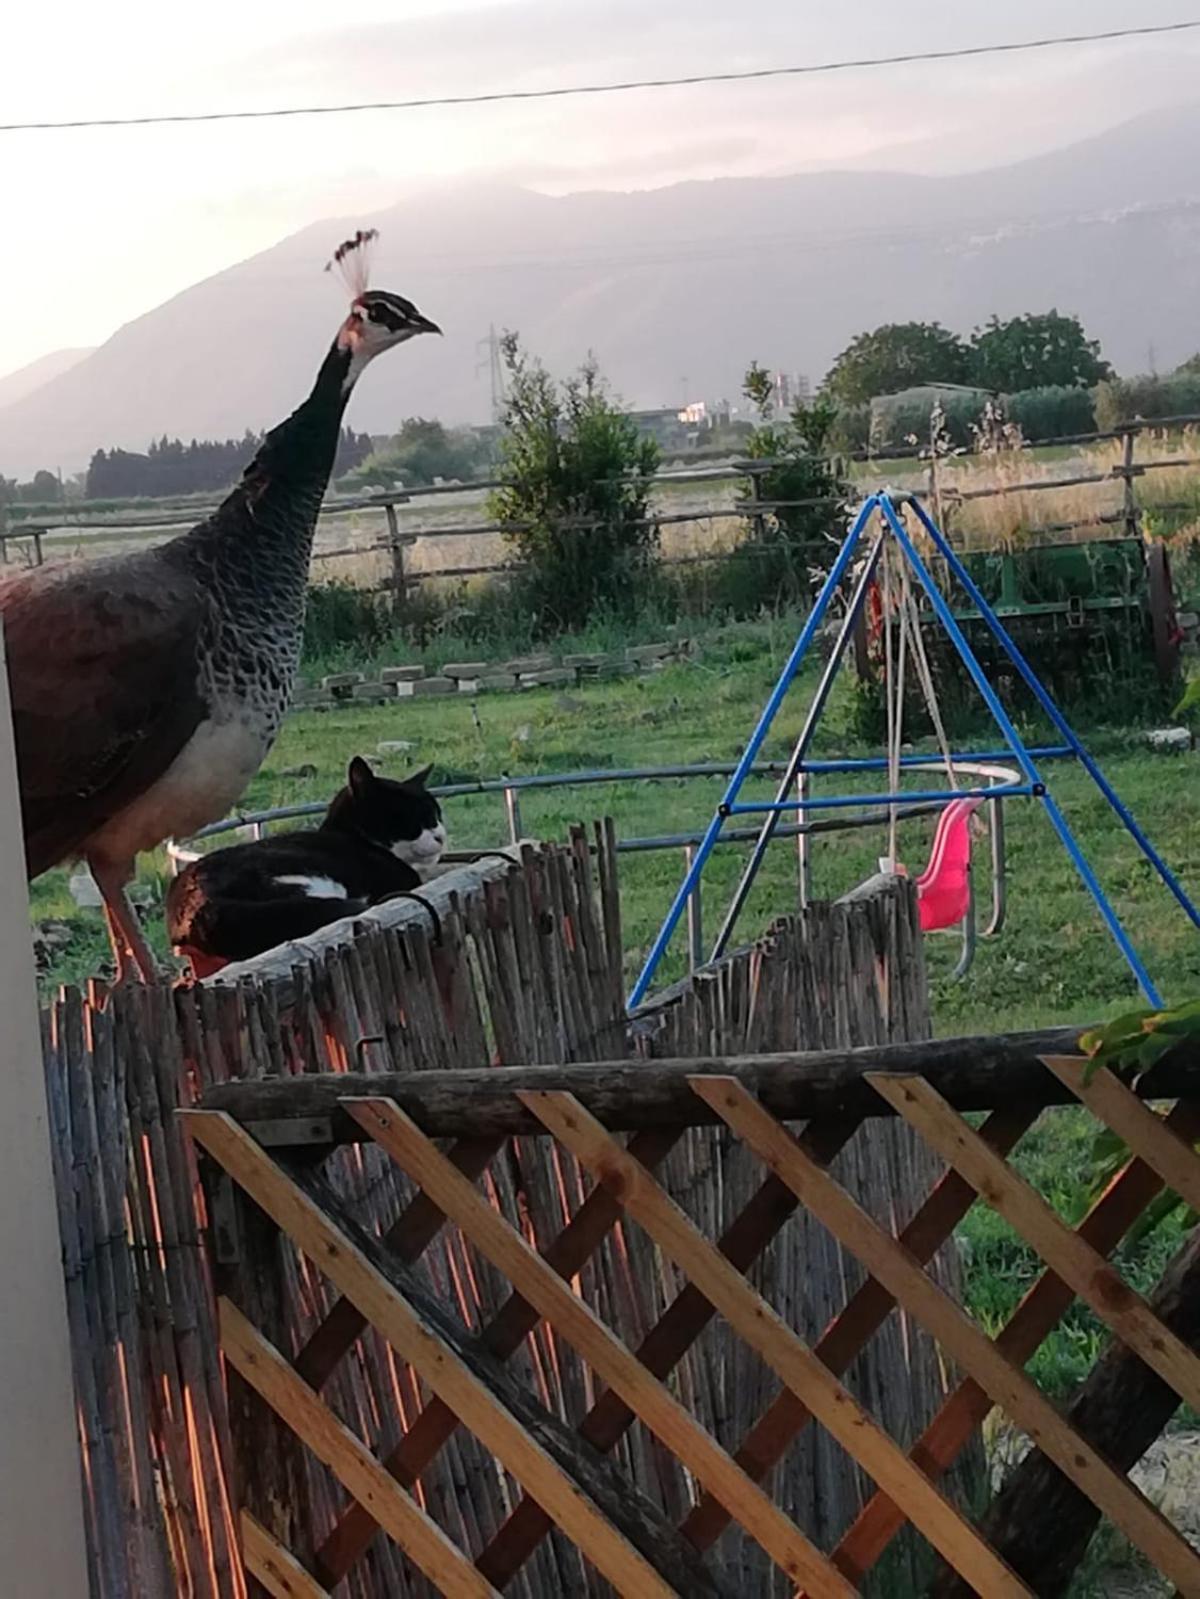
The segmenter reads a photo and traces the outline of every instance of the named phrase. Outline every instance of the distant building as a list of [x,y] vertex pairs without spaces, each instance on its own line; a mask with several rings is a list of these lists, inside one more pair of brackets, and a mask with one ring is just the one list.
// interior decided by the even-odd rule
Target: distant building
[[677,407],[665,407],[631,411],[630,415],[641,432],[652,438],[665,450],[676,450],[686,448],[688,443],[689,424],[683,419],[683,415]]

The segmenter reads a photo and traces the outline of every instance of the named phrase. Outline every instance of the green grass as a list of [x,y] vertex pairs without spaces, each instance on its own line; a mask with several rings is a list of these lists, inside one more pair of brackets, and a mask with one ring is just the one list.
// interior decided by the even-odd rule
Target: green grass
[[[560,693],[544,691],[467,700],[405,700],[393,706],[294,714],[245,798],[248,809],[329,799],[354,752],[374,754],[380,740],[409,739],[412,765],[433,762],[437,782],[581,769],[733,760],[743,747],[792,637],[791,623],[780,621],[731,628],[711,638],[701,659],[654,675]],[[1037,802],[1018,800],[1008,806],[1009,915],[1002,937],[981,944],[969,979],[957,986],[946,981],[958,948],[955,934],[929,941],[937,1026],[942,1033],[1085,1021],[1116,1012],[1134,998],[1133,982]],[[1200,954],[1193,932],[1081,771],[1070,764],[1056,773],[1055,790],[1082,844],[1170,1001],[1200,988]],[[529,835],[558,836],[573,822],[611,814],[622,836],[702,830],[720,793],[716,781],[677,781],[530,792],[521,798],[524,828]],[[1200,836],[1193,819],[1194,757],[1151,754],[1132,733],[1100,732],[1091,739],[1110,776],[1186,883],[1200,892]],[[622,877],[628,971],[635,973],[681,876],[682,856],[672,851],[623,858]],[[815,889],[833,897],[868,875],[886,844],[881,829],[814,841]],[[51,979],[85,976],[103,945],[98,914],[74,912],[61,871],[34,885],[34,916],[67,918],[80,936]],[[750,905],[745,930],[751,932],[794,904],[794,855],[783,841],[771,851]],[[492,846],[505,841],[504,809],[497,795],[453,800],[447,818],[452,838],[460,845]],[[743,847],[718,850],[703,883],[710,930],[746,856]],[[837,732],[847,724],[847,702],[834,696],[815,755],[879,753]],[[784,757],[805,705],[804,687],[798,684],[763,755]],[[926,861],[932,823],[917,820],[902,829],[901,855],[914,870]],[[682,940],[677,940],[665,977],[683,970]],[[302,764],[315,767],[316,776],[296,779],[283,773]],[[403,764],[393,755],[386,769],[399,774]],[[153,858],[142,869],[154,881]]]

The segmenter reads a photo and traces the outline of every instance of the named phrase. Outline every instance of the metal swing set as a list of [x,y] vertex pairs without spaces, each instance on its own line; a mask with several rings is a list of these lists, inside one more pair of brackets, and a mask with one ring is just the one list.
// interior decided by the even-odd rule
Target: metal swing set
[[[1196,928],[1200,928],[1200,912],[1047,691],[929,513],[916,496],[878,492],[862,503],[698,846],[629,997],[630,1010],[643,1002],[671,939],[699,887],[704,868],[727,823],[742,817],[762,818],[759,831],[708,957],[711,963],[724,954],[782,816],[797,813],[802,827],[813,813],[886,806],[889,851],[879,864],[884,872],[902,871],[897,858],[897,824],[911,807],[941,807],[929,866],[916,881],[922,926],[929,931],[964,919],[970,906],[970,829],[973,813],[981,804],[1022,797],[1038,800],[1149,1004],[1161,1007],[1161,996],[1054,796],[1047,763],[1073,759],[1082,766],[1154,871]],[[884,757],[810,761],[809,751],[827,700],[878,573],[882,605],[888,749]],[[952,752],[949,746],[923,644],[914,584],[946,632],[1005,741],[1001,752]],[[910,511],[920,531],[1000,646],[1061,741],[1034,748],[1024,743],[904,521]],[[744,800],[741,793],[791,686],[818,637],[835,597],[848,577],[853,585],[832,649],[820,675],[774,800]],[[911,662],[942,753],[939,760],[902,752],[904,683]],[[888,789],[882,793],[811,794],[807,780],[814,774],[877,772],[886,772]],[[903,771],[933,769],[945,772],[947,788],[900,791]],[[990,773],[987,762],[1009,760],[1016,771]],[[960,786],[959,778],[1001,777],[988,785]],[[990,930],[999,930],[999,905]]]

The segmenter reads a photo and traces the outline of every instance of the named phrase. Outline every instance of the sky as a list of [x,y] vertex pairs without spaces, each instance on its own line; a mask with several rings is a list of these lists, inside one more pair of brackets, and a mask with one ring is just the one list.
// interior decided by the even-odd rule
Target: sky
[[[1092,45],[984,60],[547,102],[197,126],[0,133],[0,179],[5,222],[0,260],[0,375],[58,349],[100,343],[119,326],[194,282],[323,217],[353,219],[433,185],[501,179],[556,193],[585,188],[648,188],[682,179],[851,166],[947,173],[1003,164],[1099,131],[1141,111],[1199,97],[1200,31],[1166,40]],[[164,6],[160,0],[12,1],[0,8],[0,58],[5,64],[0,122],[185,112],[489,91],[821,61],[1200,17],[1200,0],[1151,0],[1132,11],[1120,0],[1009,0],[1003,9],[946,5],[944,0],[850,0],[838,7],[791,0],[471,0],[360,0],[345,10],[312,0],[210,0],[199,6]]]

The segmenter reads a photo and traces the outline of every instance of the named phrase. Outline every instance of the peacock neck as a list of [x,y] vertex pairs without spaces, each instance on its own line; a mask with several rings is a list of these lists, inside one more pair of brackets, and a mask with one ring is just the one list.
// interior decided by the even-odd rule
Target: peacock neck
[[212,516],[178,540],[179,551],[189,565],[202,567],[224,588],[232,580],[258,590],[281,582],[289,588],[306,581],[316,522],[336,456],[342,421],[352,384],[349,352],[335,342],[327,353],[310,394],[298,409],[268,433],[240,481]]

